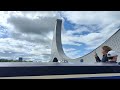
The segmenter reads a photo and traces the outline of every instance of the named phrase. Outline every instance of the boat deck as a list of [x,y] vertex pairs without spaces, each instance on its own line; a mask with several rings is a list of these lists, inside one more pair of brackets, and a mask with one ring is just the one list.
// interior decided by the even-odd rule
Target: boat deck
[[49,77],[56,77],[60,76],[61,77],[65,77],[63,76],[67,77],[71,76],[71,75],[76,77],[77,76],[78,78],[78,74],[80,77],[80,75],[85,76],[85,75],[89,76],[89,74],[96,74],[94,75],[99,74],[111,74],[109,73],[115,74],[120,73],[120,65],[116,64],[118,63],[113,64],[112,62],[112,64],[108,63],[60,63],[52,62],[46,63],[30,62],[3,62],[1,63],[0,64],[0,77],[34,77],[34,78],[36,77],[43,78],[44,76]]

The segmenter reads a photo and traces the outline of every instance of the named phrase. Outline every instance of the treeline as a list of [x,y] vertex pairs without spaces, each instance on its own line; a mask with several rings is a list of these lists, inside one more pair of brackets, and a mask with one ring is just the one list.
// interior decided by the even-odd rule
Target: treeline
[[[18,60],[12,60],[4,59],[0,59],[0,62],[21,62]],[[34,62],[32,61],[24,61],[26,60],[22,61],[23,62]]]

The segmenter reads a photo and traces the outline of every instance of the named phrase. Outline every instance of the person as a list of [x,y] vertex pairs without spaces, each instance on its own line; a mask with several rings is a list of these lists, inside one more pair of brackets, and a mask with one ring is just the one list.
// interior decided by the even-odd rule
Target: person
[[55,57],[53,60],[53,62],[58,62],[58,59]]
[[117,61],[118,53],[115,51],[110,51],[107,53],[108,61],[108,62],[113,63],[117,63]]
[[107,62],[108,60],[107,53],[112,50],[111,47],[107,46],[103,46],[102,48],[102,52],[103,56],[101,60],[100,59],[96,52],[95,51],[95,56],[96,62]]
[[83,62],[83,59],[81,59],[80,62]]

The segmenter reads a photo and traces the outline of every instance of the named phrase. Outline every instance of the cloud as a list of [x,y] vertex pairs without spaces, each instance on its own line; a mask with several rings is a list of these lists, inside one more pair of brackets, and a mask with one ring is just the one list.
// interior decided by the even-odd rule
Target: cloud
[[73,59],[74,59],[81,56],[81,55],[77,53],[81,53],[81,50],[78,50],[74,48],[63,48],[64,51],[66,55],[67,56]]
[[[62,44],[68,44],[69,46],[69,43],[74,43],[78,42],[79,43],[83,43],[90,46],[95,46],[95,47],[100,45],[101,44],[106,40],[112,35],[119,29],[119,25],[118,22],[114,22],[116,23],[113,23],[100,30],[99,32],[94,32],[83,35],[84,34],[76,35],[73,34],[78,32],[78,30],[70,31],[65,31],[67,32],[63,34],[62,39],[64,43]],[[70,33],[72,34],[69,34]]]
[[28,33],[37,34],[42,34],[43,35],[49,32],[51,31],[49,30],[53,30],[55,26],[55,22],[56,18],[51,18],[53,17],[50,18],[46,17],[42,18],[38,19],[40,18],[36,19],[31,19],[24,17],[19,17],[11,16],[8,20],[8,22],[12,24],[15,28],[17,30],[20,32],[30,34]]
[[[53,31],[55,27],[55,21],[59,16],[59,14],[57,12],[53,11],[44,11],[46,12],[40,11],[34,11],[36,12],[28,11],[16,11],[12,12],[11,11],[7,12],[0,12],[0,18],[1,20],[0,25],[7,28],[7,31],[11,32],[9,33],[10,37],[4,38],[0,38],[0,46],[1,50],[0,53],[1,57],[12,58],[17,58],[20,56],[22,56],[27,59],[36,60],[41,60],[45,61],[50,60],[51,47],[52,37],[53,37],[51,33],[53,33]],[[1,35],[3,34],[1,31]]]
[[[5,39],[1,38],[0,37],[0,41],[1,45],[0,43],[0,49],[1,57],[6,57],[4,56],[9,57],[15,58],[14,59],[19,57],[22,56],[24,57],[22,58],[26,58],[27,57],[28,58],[32,56],[37,58],[40,57],[41,54],[41,58],[46,56],[46,57],[50,57],[51,50],[49,47],[48,49],[43,45],[39,44],[41,45],[39,45],[35,43],[31,43],[27,41],[13,40],[15,39],[9,38],[3,38]],[[45,58],[42,59],[44,60]]]
[[72,23],[78,24],[89,25],[98,24],[105,25],[109,23],[111,23],[119,20],[117,19],[120,19],[119,15],[120,17],[120,12],[118,11],[64,11],[63,13],[62,11],[62,16],[66,18],[68,19],[66,20],[68,20]]
[[83,12],[79,11],[81,12],[62,12],[62,14],[70,23],[74,23],[75,24],[74,29],[68,30],[66,30],[62,36],[62,38],[63,44],[68,45],[78,44],[80,44],[75,46],[79,46],[81,50],[81,44],[83,43],[84,45],[84,47],[82,47],[83,48],[87,51],[85,52],[87,53],[81,52],[85,54],[82,55],[84,55],[88,53],[99,46],[100,45],[104,42],[117,31],[120,27],[120,20],[119,22],[120,17],[120,13],[119,11],[117,12],[106,12],[108,11],[102,12]]
[[24,11],[22,12],[18,12],[10,13],[10,17],[8,18],[7,19],[8,24],[11,24],[9,25],[14,26],[10,29],[11,31],[11,37],[15,39],[26,40],[30,42],[43,44],[46,45],[51,45],[51,41],[53,36],[52,37],[51,31],[53,34],[53,31],[55,27],[56,19],[59,18],[59,14],[57,12],[51,11],[52,12],[48,11],[49,12],[45,11],[46,12],[42,11],[31,12],[29,11]]
[[[56,18],[62,18],[63,20],[63,24],[67,20],[72,24],[74,24],[74,29],[66,30],[63,25],[62,27],[63,31],[62,32],[62,44],[64,45],[68,45],[68,49],[64,48],[67,55],[72,58],[75,58],[87,53],[92,50],[99,46],[101,44],[107,39],[114,33],[115,33],[120,26],[120,21],[119,23],[120,16],[120,12],[118,11],[61,11],[63,12],[55,11],[11,11],[5,12],[1,11],[0,14],[0,25],[4,27],[8,33],[0,31],[0,34],[2,38],[0,38],[0,53],[1,57],[11,57],[15,58],[21,55],[25,58],[27,59],[34,60],[41,60],[45,61],[50,59],[51,45],[52,40],[53,36],[53,31],[55,27],[55,22]],[[87,51],[81,51],[81,47],[84,43],[84,47],[83,48]],[[9,37],[3,38],[4,34],[9,35]],[[76,46],[77,48],[69,48],[69,44],[70,45],[75,47]],[[80,48],[79,50],[78,48],[79,46]]]

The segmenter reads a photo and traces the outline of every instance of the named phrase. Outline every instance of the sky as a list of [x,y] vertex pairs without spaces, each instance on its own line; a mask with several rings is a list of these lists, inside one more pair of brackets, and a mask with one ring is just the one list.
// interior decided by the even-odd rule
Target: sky
[[55,27],[55,24],[57,18],[62,19],[63,22],[62,27],[62,41],[63,49],[66,55],[69,57],[74,59],[82,56],[90,52],[96,48],[100,45],[112,35],[120,28],[120,11],[0,11],[0,58],[9,59],[17,59],[22,56],[24,60],[29,60],[47,62],[50,60],[51,54],[51,47],[53,35],[53,31]]

